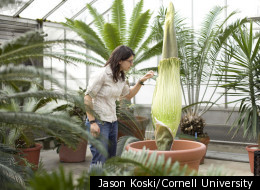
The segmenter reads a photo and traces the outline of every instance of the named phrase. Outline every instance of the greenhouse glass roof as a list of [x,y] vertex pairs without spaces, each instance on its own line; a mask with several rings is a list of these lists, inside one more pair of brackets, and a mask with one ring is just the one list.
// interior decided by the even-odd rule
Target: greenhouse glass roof
[[13,0],[15,3],[4,6],[0,8],[0,14],[15,17],[26,18],[35,20],[36,19],[41,19],[45,21],[60,22],[64,22],[65,18],[76,19],[80,19],[86,17],[86,4],[92,4],[92,6],[98,9],[100,13],[106,12],[110,8],[111,4],[111,0],[76,0],[16,0],[18,1]]
[[[86,4],[90,4],[97,9],[99,13],[103,14],[107,13],[110,8],[112,4],[113,0],[0,0],[0,15],[10,16],[14,18],[23,18],[35,20],[38,19],[45,21],[58,22],[64,22],[66,18],[87,21],[91,19],[86,7]],[[246,1],[242,0],[220,0],[216,1],[200,0],[192,0],[183,2],[183,0],[174,0],[174,5],[176,6],[176,10],[180,10],[181,14],[187,18],[197,17],[194,21],[198,20],[197,18],[205,14],[205,11],[207,11],[215,5],[226,6],[229,13],[232,10],[238,10],[242,13],[241,17],[245,16],[259,19],[260,9],[260,0],[250,0]],[[148,0],[144,2],[144,7],[148,8],[153,12],[157,12],[160,5],[168,6],[166,5],[172,0]],[[133,7],[133,5],[139,1],[137,0],[124,0],[124,3],[128,6],[124,7],[127,9]],[[197,22],[193,25],[196,26]]]

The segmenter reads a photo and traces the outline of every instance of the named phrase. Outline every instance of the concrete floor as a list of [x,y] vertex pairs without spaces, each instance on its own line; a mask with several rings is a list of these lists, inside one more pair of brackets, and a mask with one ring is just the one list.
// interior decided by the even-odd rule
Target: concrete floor
[[[237,157],[236,153],[222,152],[208,150],[204,163],[200,165],[199,169],[199,173],[203,175],[208,175],[208,172],[213,170],[215,171],[220,171],[222,175],[243,176],[254,176],[250,171],[250,166],[248,161],[246,160],[247,156],[246,154],[240,154],[241,158],[241,161],[235,161],[231,158]],[[61,164],[64,167],[65,171],[71,171],[75,177],[79,176],[83,171],[87,171],[92,157],[88,147],[86,155],[86,161],[79,163],[61,163],[59,160],[59,156],[55,150],[42,150],[41,153],[40,158],[44,168],[50,172],[58,169]],[[216,155],[221,155],[217,158]]]

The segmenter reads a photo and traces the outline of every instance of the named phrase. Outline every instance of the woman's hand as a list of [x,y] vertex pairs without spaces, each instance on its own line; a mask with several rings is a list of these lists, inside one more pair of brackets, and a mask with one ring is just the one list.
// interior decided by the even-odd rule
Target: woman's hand
[[97,123],[92,123],[90,126],[90,132],[93,137],[98,137],[100,133],[100,128]]
[[142,82],[144,82],[148,79],[152,78],[154,76],[154,72],[151,70],[145,74],[140,80]]

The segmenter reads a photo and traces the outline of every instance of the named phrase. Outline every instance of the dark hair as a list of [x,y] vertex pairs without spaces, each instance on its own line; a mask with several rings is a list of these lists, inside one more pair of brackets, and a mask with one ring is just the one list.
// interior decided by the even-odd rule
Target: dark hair
[[120,66],[119,62],[122,61],[126,60],[133,55],[134,57],[135,55],[132,49],[124,45],[119,45],[121,46],[116,47],[111,54],[110,57],[106,63],[105,66],[110,65],[112,72],[113,76],[113,80],[117,83],[120,78],[124,81],[125,79],[125,75],[124,71],[120,71]]

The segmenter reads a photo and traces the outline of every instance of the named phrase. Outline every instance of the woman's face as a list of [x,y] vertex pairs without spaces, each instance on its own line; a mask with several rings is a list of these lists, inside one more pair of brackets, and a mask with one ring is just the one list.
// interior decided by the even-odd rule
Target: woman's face
[[130,66],[134,66],[133,65],[134,56],[133,55],[131,56],[126,60],[122,61],[119,62],[120,67],[120,71],[127,71],[132,67]]

